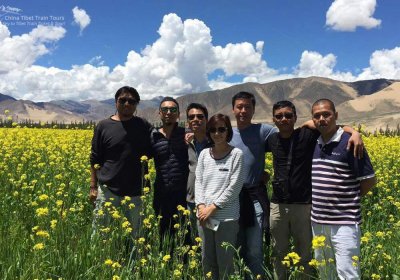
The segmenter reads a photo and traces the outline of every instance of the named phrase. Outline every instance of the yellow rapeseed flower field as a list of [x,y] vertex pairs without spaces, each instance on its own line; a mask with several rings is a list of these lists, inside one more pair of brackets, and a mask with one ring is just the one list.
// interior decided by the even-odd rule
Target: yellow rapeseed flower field
[[[93,206],[88,199],[90,176],[89,155],[93,131],[88,130],[34,129],[16,127],[14,128],[0,128],[0,185],[3,192],[0,198],[0,279],[188,279],[202,279],[200,246],[201,241],[198,237],[191,247],[183,246],[183,239],[191,213],[182,207],[175,223],[176,239],[160,243],[157,223],[159,219],[152,210],[152,190],[146,186],[142,196],[144,207],[141,214],[143,222],[136,239],[131,238],[131,225],[120,215],[121,211],[110,206],[103,209],[112,214],[113,222],[109,227],[101,229],[95,235],[92,230]],[[400,187],[400,137],[371,136],[364,139],[367,148],[376,172],[378,184],[363,200],[362,253],[359,263],[364,279],[391,279],[400,273]],[[297,265],[294,251],[285,262],[289,265]],[[153,163],[150,159],[150,174],[146,177],[153,181],[155,172]],[[266,167],[271,173],[272,165],[271,157],[267,156]],[[238,262],[238,274],[232,279],[241,279],[242,268]],[[128,199],[124,199],[124,207],[135,207]],[[317,242],[313,245],[323,246],[323,242]],[[149,161],[143,157],[142,162]],[[172,245],[174,249],[171,255]]]

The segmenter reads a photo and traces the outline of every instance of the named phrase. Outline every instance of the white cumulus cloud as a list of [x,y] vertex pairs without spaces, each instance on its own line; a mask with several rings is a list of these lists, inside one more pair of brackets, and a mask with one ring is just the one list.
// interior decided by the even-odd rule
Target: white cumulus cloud
[[395,47],[394,49],[386,50],[388,49],[379,50],[375,51],[372,55],[369,62],[370,66],[364,69],[358,78],[361,79],[375,79],[384,77],[390,79],[400,79],[400,47]]
[[35,28],[29,33],[18,36],[12,36],[6,26],[0,23],[0,74],[8,72],[12,70],[22,70],[30,66],[40,57],[50,52],[50,50],[47,46],[46,43],[56,42],[65,36],[66,31],[63,27],[45,26],[39,26]]
[[335,0],[332,4],[328,10],[326,14],[326,25],[331,28],[335,30],[342,31],[355,31],[357,27],[362,27],[368,29],[374,28],[380,26],[381,20],[373,17],[375,10],[377,5],[376,0]]
[[74,20],[74,21],[80,28],[80,33],[89,25],[91,21],[90,17],[86,12],[84,9],[80,9],[80,8],[76,6],[72,9]]
[[197,19],[183,19],[172,13],[164,16],[158,31],[159,37],[140,51],[130,50],[126,55],[126,59],[113,68],[106,65],[101,55],[94,55],[88,62],[81,65],[75,65],[68,69],[35,65],[37,59],[53,51],[49,48],[65,36],[66,30],[61,27],[39,26],[33,29],[28,33],[13,37],[6,25],[0,24],[0,92],[18,98],[40,101],[63,99],[81,100],[92,99],[109,99],[120,86],[129,85],[138,89],[143,100],[162,95],[178,96],[183,94],[223,88],[233,84],[232,80],[242,79],[238,82],[255,82],[264,83],[286,78],[319,76],[346,81],[365,79],[386,78],[400,79],[400,47],[386,50],[378,50],[371,54],[369,65],[357,75],[350,72],[342,72],[335,69],[339,57],[332,53],[322,54],[317,51],[304,50],[297,65],[291,73],[282,74],[277,70],[269,67],[263,56],[264,42],[233,42],[222,46],[213,44],[210,28],[203,22]]

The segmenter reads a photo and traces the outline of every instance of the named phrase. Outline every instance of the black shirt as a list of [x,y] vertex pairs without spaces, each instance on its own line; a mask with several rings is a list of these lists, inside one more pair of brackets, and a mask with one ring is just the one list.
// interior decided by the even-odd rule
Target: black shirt
[[90,159],[92,166],[99,163],[100,167],[96,172],[99,183],[106,184],[110,190],[117,195],[122,196],[134,196],[141,195],[142,187],[142,169],[140,159],[143,155],[149,155],[151,150],[150,141],[150,134],[152,127],[147,121],[138,117],[134,117],[127,121],[117,121],[110,118],[100,121],[95,129],[92,141],[92,147]]
[[275,203],[311,203],[311,170],[313,153],[316,142],[319,136],[319,131],[303,127],[294,130],[294,131],[290,138],[283,138],[279,136],[279,133],[275,133],[268,138],[268,143],[273,155],[274,175],[274,180],[281,179],[287,179],[288,174],[287,165],[291,139],[293,139],[292,160],[289,179],[288,180],[288,196],[286,199],[276,192],[273,192],[271,201]]

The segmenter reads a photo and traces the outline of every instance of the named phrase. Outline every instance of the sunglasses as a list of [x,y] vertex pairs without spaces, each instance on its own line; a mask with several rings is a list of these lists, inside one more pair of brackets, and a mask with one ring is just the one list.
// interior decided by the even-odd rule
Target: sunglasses
[[292,119],[294,116],[294,114],[292,113],[285,113],[283,114],[278,114],[274,116],[277,120],[279,120],[283,119],[284,116],[287,120],[288,120]]
[[169,111],[172,113],[176,113],[178,112],[178,108],[176,107],[161,107],[160,110],[162,113],[167,113]]
[[130,98],[119,98],[118,101],[118,103],[123,104],[125,104],[127,101],[130,105],[134,105],[138,103],[138,101],[134,99]]
[[227,130],[227,127],[211,127],[210,129],[209,127],[209,132],[214,134],[218,131],[219,133],[223,133],[227,132],[228,128]]
[[197,119],[202,120],[206,117],[202,114],[190,114],[192,115],[188,115],[188,119],[190,120],[194,120],[197,116]]

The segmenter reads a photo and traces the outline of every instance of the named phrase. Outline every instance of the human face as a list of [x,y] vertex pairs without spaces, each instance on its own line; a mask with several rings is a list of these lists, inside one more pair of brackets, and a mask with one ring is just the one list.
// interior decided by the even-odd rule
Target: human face
[[135,112],[138,102],[131,94],[127,93],[122,93],[118,98],[116,102],[116,106],[117,112],[121,120],[128,119],[132,117],[134,112]]
[[179,116],[179,111],[177,106],[175,102],[171,101],[165,101],[161,104],[160,109],[160,111],[159,112],[161,120],[163,124],[163,125],[167,125],[167,126],[175,124]]
[[336,111],[335,113],[328,102],[321,102],[323,103],[316,104],[312,109],[312,118],[314,123],[316,127],[323,137],[331,137],[336,131],[336,121],[338,115]]
[[210,134],[210,136],[213,141],[215,145],[224,144],[228,143],[227,142],[228,129],[227,128],[224,121],[220,120],[215,123],[215,126],[209,128]]
[[233,113],[236,119],[238,128],[245,128],[251,124],[251,121],[254,114],[254,107],[251,101],[251,99],[237,99],[234,104],[233,111]]
[[296,122],[297,118],[294,114],[293,110],[289,107],[284,107],[275,110],[274,113],[273,121],[281,133],[289,133],[293,131],[294,129],[294,125]]
[[207,121],[203,112],[201,109],[200,109],[193,108],[188,111],[188,124],[190,129],[195,133],[201,132],[204,133],[206,132],[206,123]]

